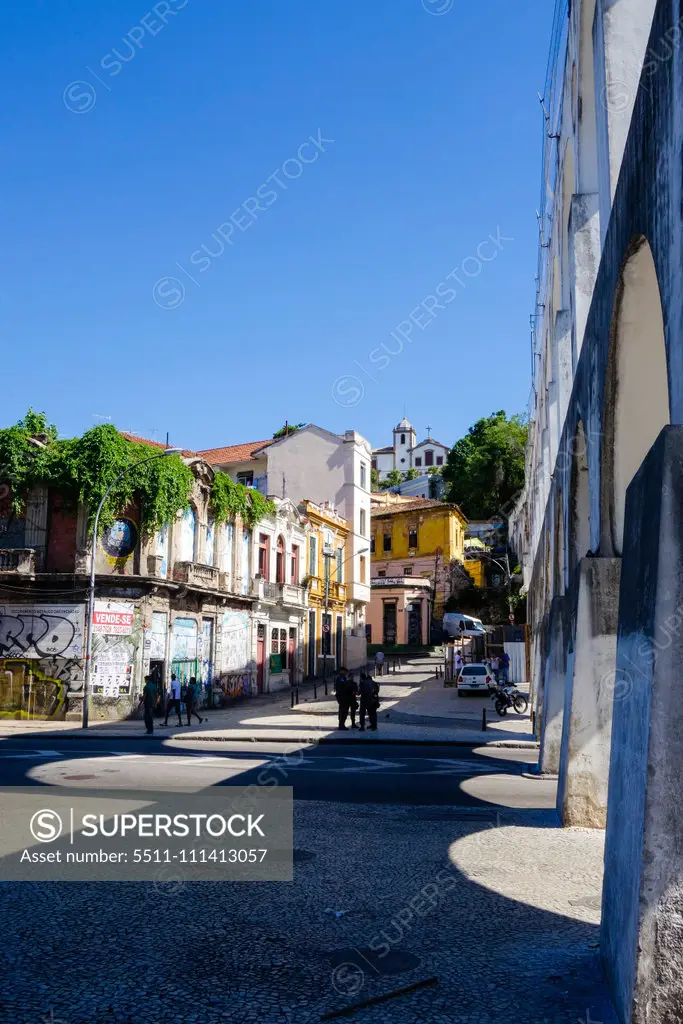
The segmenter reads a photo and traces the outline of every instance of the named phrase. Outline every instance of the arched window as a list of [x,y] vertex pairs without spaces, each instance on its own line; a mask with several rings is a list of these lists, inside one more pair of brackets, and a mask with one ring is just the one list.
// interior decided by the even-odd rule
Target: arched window
[[180,528],[179,561],[184,562],[195,562],[195,515],[194,511],[191,507],[184,514],[181,521]]
[[246,594],[249,589],[251,573],[250,561],[251,551],[251,533],[247,530],[243,530],[242,539],[241,565],[242,585],[242,593]]
[[401,434],[400,441],[401,445],[404,445],[405,443],[405,434]]
[[280,535],[277,540],[276,555],[276,582],[281,584],[285,583],[285,545],[284,538]]
[[224,527],[223,554],[222,567],[224,572],[232,572],[233,566],[232,562],[233,558],[234,525],[231,523],[226,523]]
[[213,518],[209,517],[207,521],[205,553],[205,564],[209,566],[214,566],[215,546],[215,524]]

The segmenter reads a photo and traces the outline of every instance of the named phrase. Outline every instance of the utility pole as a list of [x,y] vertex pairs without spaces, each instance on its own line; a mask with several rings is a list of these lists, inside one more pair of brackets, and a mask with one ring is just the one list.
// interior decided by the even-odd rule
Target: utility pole
[[324,562],[325,566],[324,589],[323,639],[322,647],[323,649],[323,682],[325,694],[328,695],[327,678],[327,667],[328,656],[327,647],[329,642],[331,653],[331,625],[329,620],[330,560],[333,554],[333,550],[331,546],[326,544],[323,549]]

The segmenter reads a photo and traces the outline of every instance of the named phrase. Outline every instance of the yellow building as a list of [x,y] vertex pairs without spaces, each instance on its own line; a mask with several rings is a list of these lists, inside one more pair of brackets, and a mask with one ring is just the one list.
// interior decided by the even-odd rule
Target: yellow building
[[[349,524],[329,505],[319,505],[306,500],[299,506],[309,522],[304,583],[308,589],[308,607],[306,629],[305,673],[308,678],[323,674],[324,658],[327,658],[327,674],[331,681],[336,669],[344,663],[347,656],[345,640],[347,604],[347,591],[345,577],[346,544],[349,533]],[[326,571],[328,575],[326,588]]]
[[373,577],[401,578],[413,576],[431,580],[434,598],[433,617],[438,620],[442,618],[444,602],[453,590],[454,573],[458,571],[454,563],[464,563],[464,540],[467,520],[458,506],[428,499],[406,498],[391,494],[373,494],[372,499],[371,522],[371,556]]

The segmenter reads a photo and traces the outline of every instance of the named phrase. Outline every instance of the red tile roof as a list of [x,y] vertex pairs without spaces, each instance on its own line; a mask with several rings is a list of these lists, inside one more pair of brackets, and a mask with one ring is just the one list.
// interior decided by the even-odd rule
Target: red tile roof
[[[154,440],[143,438],[125,431],[120,431],[121,436],[130,441],[136,443],[141,443],[155,448],[164,449],[168,446],[164,443]],[[194,457],[199,453],[189,450],[183,450],[182,453],[184,457]]]
[[464,516],[459,507],[453,504],[449,504],[433,499],[428,499],[416,498],[405,502],[386,504],[388,505],[373,504],[371,511],[371,517],[374,518],[391,515],[395,515],[407,512],[441,508],[439,509],[450,511],[457,511],[462,517],[466,521]]
[[211,449],[203,450],[197,453],[212,465],[219,465],[229,463],[245,462],[255,457],[254,453],[273,443],[273,438],[270,439]]

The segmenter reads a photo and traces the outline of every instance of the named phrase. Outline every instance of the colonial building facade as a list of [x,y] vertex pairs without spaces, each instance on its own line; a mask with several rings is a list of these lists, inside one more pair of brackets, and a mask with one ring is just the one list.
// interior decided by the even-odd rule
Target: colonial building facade
[[347,661],[346,636],[354,622],[354,603],[348,596],[346,570],[349,524],[328,504],[319,505],[311,501],[304,501],[301,506],[309,525],[306,577],[308,592],[306,659],[307,676],[323,675],[325,668],[329,676]]
[[[463,576],[464,540],[467,521],[458,506],[427,499],[407,499],[396,495],[381,493],[373,496],[371,549],[373,579],[417,577],[430,581],[432,591],[429,618],[438,621],[442,619],[444,602],[455,588],[455,581]],[[382,599],[376,592],[373,581],[373,601]],[[378,621],[375,613],[372,621]]]
[[370,600],[370,519],[371,451],[369,443],[352,429],[341,436],[311,424],[277,440],[205,450],[199,454],[208,462],[238,480],[257,487],[262,493],[299,503],[303,500],[333,508],[348,524],[345,578],[346,630],[344,650],[347,667],[358,668],[366,663],[365,623],[367,606]]

